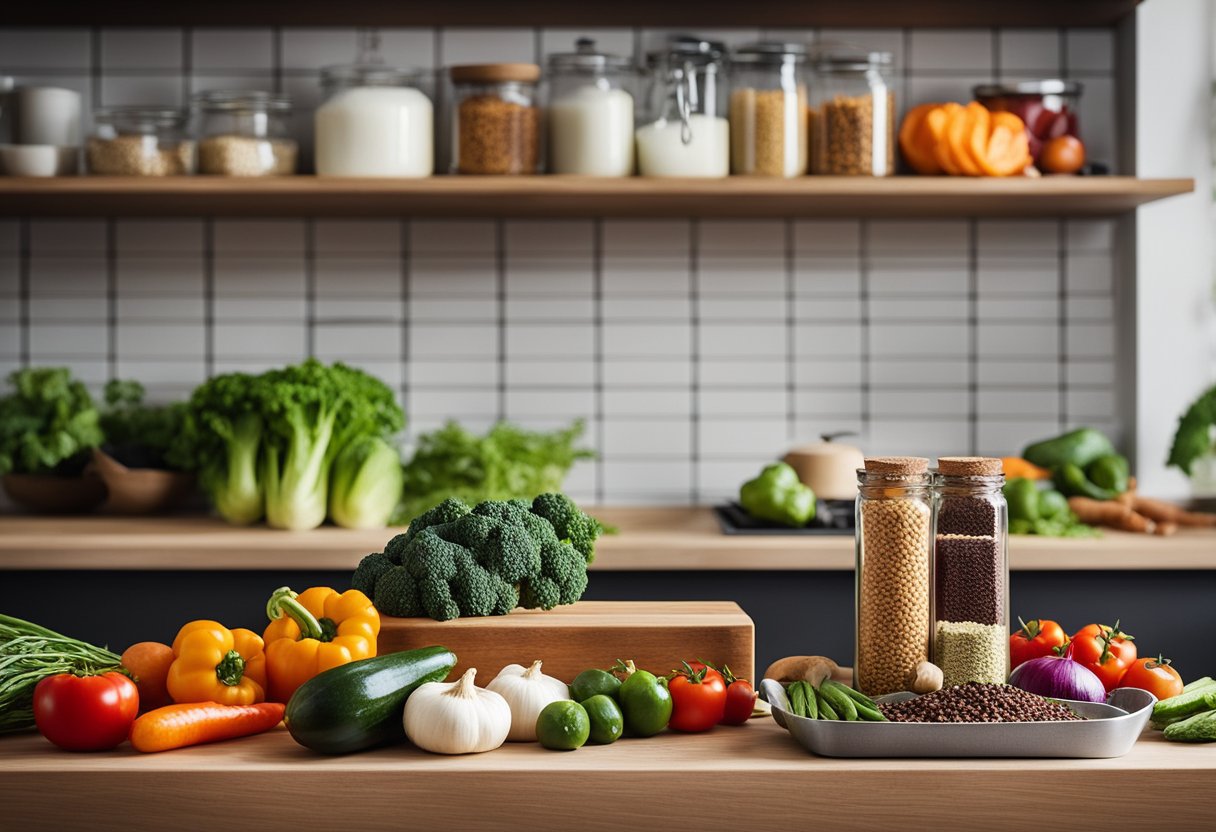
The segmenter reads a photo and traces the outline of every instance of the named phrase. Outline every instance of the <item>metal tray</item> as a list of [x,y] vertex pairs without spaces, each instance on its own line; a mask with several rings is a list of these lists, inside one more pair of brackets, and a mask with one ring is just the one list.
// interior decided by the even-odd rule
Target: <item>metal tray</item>
[[[1157,698],[1150,693],[1136,688],[1118,688],[1109,694],[1107,704],[1060,700],[1086,719],[1082,721],[998,723],[908,723],[813,720],[791,714],[783,686],[774,680],[764,679],[760,688],[772,707],[773,717],[807,750],[820,756],[887,758],[897,757],[1114,758],[1128,753],[1147,724]],[[914,693],[899,693],[877,698],[878,702],[897,702],[917,697]]]

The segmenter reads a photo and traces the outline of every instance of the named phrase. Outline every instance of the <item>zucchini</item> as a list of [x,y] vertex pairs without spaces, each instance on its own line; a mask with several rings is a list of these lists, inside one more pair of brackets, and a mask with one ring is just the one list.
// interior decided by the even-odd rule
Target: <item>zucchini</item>
[[1179,695],[1159,701],[1153,708],[1152,719],[1160,724],[1171,718],[1188,716],[1199,711],[1216,708],[1216,683],[1210,683],[1206,685],[1201,685]]
[[1216,741],[1216,711],[1207,711],[1167,726],[1164,731],[1164,737],[1168,740],[1188,742],[1211,742]]
[[1188,693],[1198,688],[1203,688],[1211,685],[1215,682],[1211,676],[1205,676],[1184,685],[1183,689],[1183,693]]
[[393,653],[353,662],[324,671],[301,685],[292,696],[286,708],[285,721],[293,740],[310,749],[325,754],[345,754],[395,742],[404,742],[403,713],[406,699],[421,683],[443,681],[456,665],[456,656],[444,646],[431,646],[413,650]]

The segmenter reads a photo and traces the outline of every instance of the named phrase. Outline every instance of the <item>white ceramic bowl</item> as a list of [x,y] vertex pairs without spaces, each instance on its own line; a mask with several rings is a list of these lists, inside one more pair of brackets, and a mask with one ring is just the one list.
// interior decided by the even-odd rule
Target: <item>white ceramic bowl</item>
[[9,176],[30,177],[50,177],[76,174],[78,166],[79,148],[74,146],[2,144],[0,148],[0,171]]

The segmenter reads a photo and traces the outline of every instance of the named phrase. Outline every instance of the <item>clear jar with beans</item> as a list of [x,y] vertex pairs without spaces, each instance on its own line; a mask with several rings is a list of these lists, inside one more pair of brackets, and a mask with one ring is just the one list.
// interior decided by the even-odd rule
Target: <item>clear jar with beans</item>
[[976,457],[941,457],[933,481],[934,503],[934,626],[933,660],[942,670],[946,687],[971,682],[1003,684],[1009,672],[1008,619],[1007,505],[1002,492],[1004,478],[1000,459]]
[[167,176],[192,174],[195,169],[195,147],[188,134],[188,112],[172,107],[124,106],[101,108],[94,112],[95,127],[86,144],[86,154],[90,173],[97,175],[120,176]]
[[858,53],[833,51],[820,54],[815,62],[810,115],[811,133],[811,172],[815,174],[873,176],[889,176],[895,173],[895,97],[888,77],[892,54],[885,52]]
[[927,459],[916,457],[868,457],[858,473],[859,491],[856,503],[856,634],[855,685],[861,692],[872,696],[907,690],[919,662],[928,660],[930,652],[931,606],[930,574],[932,513]]
[[461,174],[484,175],[513,175],[538,173],[541,159],[541,114],[537,87],[541,72],[539,65],[524,63],[502,63],[455,66],[450,69],[454,95],[452,134],[453,148],[452,171]]

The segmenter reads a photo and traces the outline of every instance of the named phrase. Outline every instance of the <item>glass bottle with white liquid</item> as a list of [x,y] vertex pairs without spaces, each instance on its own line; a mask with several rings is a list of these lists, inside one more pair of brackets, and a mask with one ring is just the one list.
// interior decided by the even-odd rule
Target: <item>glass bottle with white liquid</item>
[[649,53],[647,59],[648,81],[646,117],[636,131],[636,139],[639,173],[644,176],[702,177],[723,177],[728,175],[730,166],[729,129],[726,113],[726,50],[723,43],[688,37],[677,37],[670,40],[665,48]]
[[549,169],[551,173],[609,177],[631,176],[634,171],[634,91],[636,77],[629,59],[595,50],[594,39],[579,38],[574,52],[552,54],[549,59],[550,101],[548,112],[549,142]]

